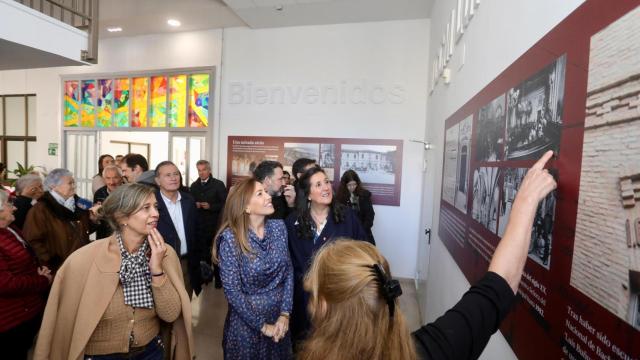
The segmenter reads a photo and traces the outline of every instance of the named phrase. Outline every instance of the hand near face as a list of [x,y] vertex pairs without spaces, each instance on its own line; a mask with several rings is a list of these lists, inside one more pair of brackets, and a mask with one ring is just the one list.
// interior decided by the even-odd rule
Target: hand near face
[[296,193],[293,185],[285,185],[284,188],[283,194],[286,200],[289,207],[294,207],[295,205]]
[[155,227],[149,231],[148,240],[151,250],[151,257],[149,263],[150,270],[152,274],[158,274],[163,272],[162,265],[162,261],[167,251],[167,247],[162,236]]

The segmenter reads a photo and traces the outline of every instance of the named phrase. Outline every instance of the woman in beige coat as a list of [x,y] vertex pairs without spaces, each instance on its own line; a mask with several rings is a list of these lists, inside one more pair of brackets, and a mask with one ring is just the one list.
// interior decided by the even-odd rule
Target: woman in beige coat
[[99,359],[119,357],[130,359],[164,359],[166,354],[170,359],[187,360],[193,357],[190,302],[184,287],[179,259],[173,249],[165,244],[163,239],[156,229],[158,218],[157,204],[152,187],[140,184],[129,184],[117,188],[107,199],[99,210],[100,216],[114,228],[114,235],[97,241],[76,251],[69,257],[58,271],[47,304],[33,359],[61,360],[66,359]]

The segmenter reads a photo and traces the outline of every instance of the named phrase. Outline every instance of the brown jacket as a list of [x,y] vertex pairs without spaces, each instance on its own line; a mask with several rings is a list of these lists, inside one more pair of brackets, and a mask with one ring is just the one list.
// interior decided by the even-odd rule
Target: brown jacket
[[[93,242],[73,253],[58,271],[48,300],[33,359],[38,360],[67,360],[82,359],[86,345],[112,298],[119,283],[120,254],[115,236]],[[191,330],[191,305],[184,286],[180,262],[174,250],[168,247],[163,263],[163,270],[178,291],[182,304],[182,313],[172,325],[170,358],[177,360],[188,360],[193,358],[193,346]]]
[[89,212],[76,206],[75,212],[71,211],[58,203],[49,192],[46,192],[28,212],[23,229],[25,240],[29,242],[41,264],[46,265],[55,272],[72,252],[84,245],[89,244],[89,234],[93,232],[95,227],[89,217]]

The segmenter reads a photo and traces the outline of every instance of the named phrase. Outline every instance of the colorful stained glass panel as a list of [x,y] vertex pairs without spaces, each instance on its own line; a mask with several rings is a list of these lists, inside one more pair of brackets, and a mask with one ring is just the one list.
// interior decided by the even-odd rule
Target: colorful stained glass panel
[[169,77],[169,127],[185,127],[186,119],[186,85],[187,75],[178,75]]
[[147,127],[148,96],[148,92],[149,78],[133,78],[133,91],[132,112],[132,116],[131,127]]
[[166,127],[167,107],[167,78],[163,76],[151,77],[151,96],[150,121],[152,127]]
[[81,82],[82,105],[81,120],[81,127],[95,127],[95,114],[96,82],[95,80],[85,80]]
[[109,79],[98,79],[99,89],[99,94],[97,98],[97,126],[102,128],[111,127],[112,125],[112,111],[113,89],[113,80]]
[[209,90],[209,74],[194,74],[189,77],[190,100],[189,101],[189,127],[206,127],[208,124],[208,112]]
[[129,127],[129,104],[130,92],[129,79],[125,78],[125,79],[115,79],[114,96],[114,122],[116,127]]
[[75,127],[79,126],[79,120],[78,87],[78,81],[65,81],[64,86],[64,127]]

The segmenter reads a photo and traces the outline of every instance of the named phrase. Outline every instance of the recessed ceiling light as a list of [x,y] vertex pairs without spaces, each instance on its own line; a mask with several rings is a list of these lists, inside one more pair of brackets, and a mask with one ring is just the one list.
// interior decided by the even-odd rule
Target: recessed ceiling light
[[182,23],[178,20],[174,19],[170,19],[167,21],[168,25],[169,25],[173,27],[179,27],[181,24]]
[[107,30],[109,32],[121,32],[123,29],[120,27],[108,27]]

